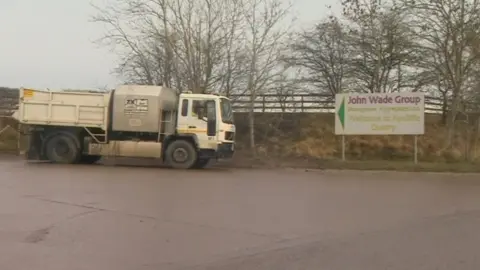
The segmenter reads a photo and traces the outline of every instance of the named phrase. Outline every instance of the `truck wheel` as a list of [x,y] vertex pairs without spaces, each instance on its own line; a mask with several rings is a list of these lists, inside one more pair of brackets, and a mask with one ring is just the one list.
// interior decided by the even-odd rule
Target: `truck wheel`
[[97,162],[101,159],[101,156],[93,155],[82,155],[80,159],[80,163],[85,164],[93,164]]
[[205,168],[208,164],[210,160],[211,159],[205,158],[199,158],[195,163],[193,167],[193,168],[197,169],[201,169]]
[[197,152],[193,145],[189,142],[184,140],[173,141],[167,148],[166,151],[166,155],[165,159],[168,165],[175,169],[188,169],[192,168],[195,164],[197,159]]
[[51,162],[58,163],[68,164],[77,163],[80,159],[80,152],[75,143],[74,140],[67,135],[60,134],[53,137],[53,138],[49,139],[46,145],[46,154],[48,158]]

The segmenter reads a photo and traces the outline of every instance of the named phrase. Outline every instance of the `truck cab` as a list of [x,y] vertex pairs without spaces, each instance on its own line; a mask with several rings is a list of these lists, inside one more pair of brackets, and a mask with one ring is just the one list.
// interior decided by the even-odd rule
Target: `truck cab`
[[217,158],[231,158],[234,152],[235,129],[233,113],[231,102],[228,98],[210,94],[203,94],[181,93],[179,99],[179,112],[177,118],[177,133],[180,135],[190,135],[195,136],[202,157]]

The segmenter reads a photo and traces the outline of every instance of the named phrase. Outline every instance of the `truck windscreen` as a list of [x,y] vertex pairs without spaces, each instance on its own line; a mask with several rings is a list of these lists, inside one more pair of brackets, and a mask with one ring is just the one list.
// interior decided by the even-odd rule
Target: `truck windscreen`
[[220,99],[220,104],[222,121],[223,123],[232,124],[233,124],[234,120],[233,111],[231,103],[228,99],[221,98],[223,99]]

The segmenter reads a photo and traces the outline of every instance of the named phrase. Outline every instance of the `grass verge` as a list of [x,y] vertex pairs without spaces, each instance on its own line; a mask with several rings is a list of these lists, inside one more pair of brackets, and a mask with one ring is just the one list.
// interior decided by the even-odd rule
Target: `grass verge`
[[480,173],[480,163],[458,162],[453,163],[441,162],[420,162],[414,165],[413,161],[397,161],[375,160],[354,160],[344,161],[332,159],[326,160],[302,159],[297,160],[287,159],[274,160],[270,159],[258,158],[241,157],[237,155],[233,160],[225,165],[230,167],[259,169],[264,168],[285,168],[308,169],[321,169],[344,170],[360,170],[383,171],[419,172],[444,172],[467,173]]
[[[413,161],[397,161],[375,160],[349,160],[344,162],[337,159],[316,159],[312,158],[304,159],[300,159],[285,158],[275,159],[262,157],[258,158],[253,158],[240,152],[236,154],[234,159],[228,162],[222,162],[218,165],[222,167],[260,169],[290,168],[305,169],[323,169],[346,170],[364,170],[379,171],[383,170],[409,172],[444,172],[467,173],[480,173],[480,163],[458,162],[420,162],[414,165]],[[6,143],[0,141],[0,154],[16,154],[17,150],[16,141],[11,141]]]
[[392,171],[415,172],[446,172],[469,173],[480,173],[480,164],[476,163],[460,162],[455,163],[425,162],[420,162],[416,164],[412,162],[398,161],[386,161],[382,160],[380,161],[328,161],[322,164],[321,163],[322,168],[329,169],[368,170],[385,170]]

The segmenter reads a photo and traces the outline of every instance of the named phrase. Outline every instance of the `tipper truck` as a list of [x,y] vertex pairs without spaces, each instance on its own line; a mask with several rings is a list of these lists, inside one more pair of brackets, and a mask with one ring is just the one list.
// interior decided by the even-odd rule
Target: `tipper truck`
[[228,159],[233,157],[234,152],[235,128],[231,102],[227,97],[211,94],[195,94],[190,92],[180,93],[163,86],[137,85],[120,85],[114,90],[106,92],[98,91],[52,91],[20,88],[19,107],[13,116],[28,129],[28,145],[25,155],[28,160],[48,160],[54,163],[79,164],[92,164],[99,161],[101,157],[128,157],[161,159],[164,163],[173,168],[180,169],[203,168],[213,159]]

